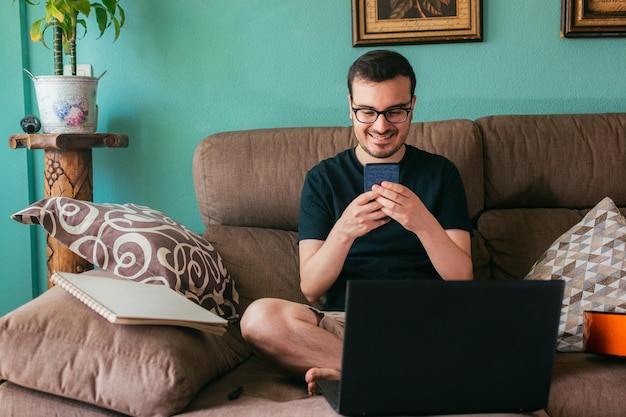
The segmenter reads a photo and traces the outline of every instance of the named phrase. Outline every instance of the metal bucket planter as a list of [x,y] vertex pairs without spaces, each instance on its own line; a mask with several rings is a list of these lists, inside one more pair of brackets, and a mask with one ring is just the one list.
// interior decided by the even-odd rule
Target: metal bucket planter
[[96,96],[98,82],[101,77],[69,76],[34,76],[28,71],[24,70],[34,83],[43,133],[94,133],[97,128],[97,119]]

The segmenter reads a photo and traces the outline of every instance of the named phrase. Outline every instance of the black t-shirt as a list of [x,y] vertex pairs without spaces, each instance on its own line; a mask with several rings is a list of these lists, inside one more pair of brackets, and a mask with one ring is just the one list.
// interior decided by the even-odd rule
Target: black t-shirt
[[[355,240],[349,252],[340,276],[326,294],[325,310],[345,310],[345,287],[348,279],[440,279],[417,236],[393,220]],[[350,202],[364,191],[363,165],[356,158],[355,149],[351,148],[321,162],[307,173],[302,192],[299,219],[299,241],[308,239],[325,240],[333,226]],[[472,231],[463,184],[457,169],[451,162],[442,156],[426,152],[406,144],[406,152],[400,163],[400,183],[408,187],[418,196],[444,229],[459,229]]]

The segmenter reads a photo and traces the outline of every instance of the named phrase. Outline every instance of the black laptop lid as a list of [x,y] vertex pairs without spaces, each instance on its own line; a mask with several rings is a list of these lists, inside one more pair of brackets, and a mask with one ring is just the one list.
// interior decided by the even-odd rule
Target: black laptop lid
[[338,412],[348,415],[413,415],[533,411],[547,406],[563,290],[563,281],[519,281],[515,282],[487,281],[454,282],[424,280],[406,281],[361,280],[348,282],[342,374]]

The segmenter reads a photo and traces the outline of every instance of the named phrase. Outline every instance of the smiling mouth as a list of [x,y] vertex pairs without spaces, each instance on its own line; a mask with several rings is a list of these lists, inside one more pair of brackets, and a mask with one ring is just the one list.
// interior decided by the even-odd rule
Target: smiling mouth
[[393,133],[384,134],[382,135],[369,133],[369,137],[376,143],[383,143],[385,144],[391,141],[391,139],[396,135]]

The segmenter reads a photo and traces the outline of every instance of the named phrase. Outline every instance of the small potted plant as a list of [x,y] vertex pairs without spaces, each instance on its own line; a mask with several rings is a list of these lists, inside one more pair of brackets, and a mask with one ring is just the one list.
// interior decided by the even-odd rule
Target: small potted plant
[[[125,13],[118,0],[104,0],[98,1],[80,0],[23,0],[30,6],[43,8],[44,15],[32,24],[30,31],[31,41],[40,42],[48,48],[45,38],[46,33],[50,32],[52,37],[54,64],[54,76],[34,76],[25,70],[34,82],[41,121],[44,133],[88,133],[95,132],[97,123],[96,98],[96,91],[99,78],[76,75],[76,42],[87,33],[87,19],[93,12],[98,28],[100,38],[110,27],[115,31],[114,41],[118,39],[121,29],[125,22]],[[70,56],[71,75],[63,75],[64,55]]]

